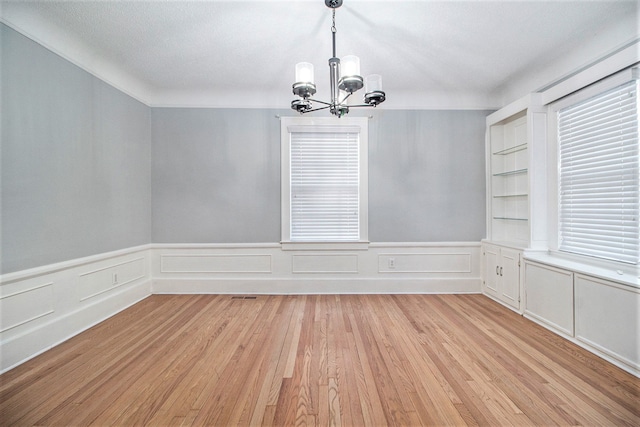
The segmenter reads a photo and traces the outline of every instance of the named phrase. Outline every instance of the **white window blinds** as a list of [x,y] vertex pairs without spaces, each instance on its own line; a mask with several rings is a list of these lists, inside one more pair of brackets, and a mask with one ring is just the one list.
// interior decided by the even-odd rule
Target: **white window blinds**
[[359,134],[356,130],[343,132],[294,132],[290,133],[291,236],[291,241],[324,242],[359,241]]
[[558,111],[558,136],[560,155],[560,201],[559,224],[560,250],[630,263],[638,263],[639,255],[639,200],[638,99],[638,84],[635,80]]

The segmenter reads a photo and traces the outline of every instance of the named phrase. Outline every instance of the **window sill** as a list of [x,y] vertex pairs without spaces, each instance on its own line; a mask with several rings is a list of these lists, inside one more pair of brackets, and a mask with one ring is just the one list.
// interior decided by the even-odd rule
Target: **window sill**
[[294,250],[299,251],[365,251],[369,248],[369,241],[357,242],[283,242],[281,244],[281,249],[284,251],[290,251]]
[[524,251],[524,259],[527,260],[540,263],[586,275],[614,282],[634,288],[640,288],[640,280],[638,267],[615,262],[568,254],[553,251],[543,252],[532,252]]

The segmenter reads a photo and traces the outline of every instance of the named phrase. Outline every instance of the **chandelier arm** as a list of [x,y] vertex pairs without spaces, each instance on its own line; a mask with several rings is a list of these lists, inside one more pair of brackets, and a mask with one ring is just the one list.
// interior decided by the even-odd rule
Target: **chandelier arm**
[[352,108],[367,107],[371,108],[371,107],[375,108],[377,106],[373,105],[365,104],[361,104],[359,105],[350,105],[347,107]]
[[314,102],[326,105],[326,106],[330,106],[333,104],[323,101],[317,100],[312,98],[308,98],[308,100]]
[[347,93],[347,94],[343,99],[338,102],[338,105],[340,105],[344,103],[353,93],[352,91],[351,93]]
[[315,112],[313,111],[318,111],[330,108],[331,107],[327,105],[327,106],[316,108],[305,111],[304,112],[304,113]]

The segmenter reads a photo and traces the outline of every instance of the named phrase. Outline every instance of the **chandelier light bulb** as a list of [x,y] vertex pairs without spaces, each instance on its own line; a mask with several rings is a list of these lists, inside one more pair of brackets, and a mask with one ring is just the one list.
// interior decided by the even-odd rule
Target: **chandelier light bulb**
[[313,64],[306,62],[301,62],[296,64],[295,68],[295,72],[296,82],[305,83],[309,83],[314,84],[314,69]]
[[341,76],[343,77],[360,76],[360,61],[358,57],[354,55],[348,55],[341,58]]
[[373,74],[365,77],[365,92],[367,93],[371,93],[375,91],[382,91],[382,76],[378,74]]

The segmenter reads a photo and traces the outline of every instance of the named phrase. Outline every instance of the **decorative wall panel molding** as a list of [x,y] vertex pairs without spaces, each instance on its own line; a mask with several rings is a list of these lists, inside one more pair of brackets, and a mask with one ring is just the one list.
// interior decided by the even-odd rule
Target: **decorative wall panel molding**
[[50,314],[54,312],[53,301],[53,283],[49,282],[32,288],[28,288],[8,295],[4,295],[0,296],[0,333]]
[[159,270],[163,273],[271,273],[271,255],[267,254],[214,254],[210,255],[188,254],[183,254],[179,255],[162,255],[160,259],[161,265]]
[[471,253],[450,253],[445,253],[387,253],[378,255],[378,271],[381,273],[472,273],[472,258]]
[[315,273],[319,274],[334,273],[358,273],[358,254],[294,254],[292,257],[292,273],[296,274],[305,273]]
[[133,260],[119,263],[88,272],[80,274],[78,293],[81,301],[97,296],[114,288],[126,285],[136,280],[145,278],[145,259],[141,257]]

